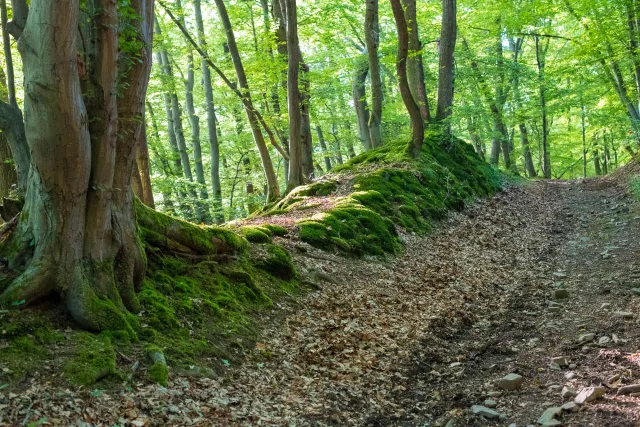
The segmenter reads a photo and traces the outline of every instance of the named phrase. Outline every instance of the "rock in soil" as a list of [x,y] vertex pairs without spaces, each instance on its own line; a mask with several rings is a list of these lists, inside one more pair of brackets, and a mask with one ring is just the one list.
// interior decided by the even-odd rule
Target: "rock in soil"
[[579,405],[586,403],[592,402],[602,397],[606,392],[605,387],[599,386],[597,387],[588,387],[581,390],[574,400],[575,403]]
[[499,419],[504,417],[504,416],[496,411],[481,405],[474,405],[471,409],[474,414],[482,416],[488,419]]
[[514,373],[510,373],[504,377],[499,381],[498,385],[501,389],[509,391],[516,390],[520,388],[522,384],[522,376]]

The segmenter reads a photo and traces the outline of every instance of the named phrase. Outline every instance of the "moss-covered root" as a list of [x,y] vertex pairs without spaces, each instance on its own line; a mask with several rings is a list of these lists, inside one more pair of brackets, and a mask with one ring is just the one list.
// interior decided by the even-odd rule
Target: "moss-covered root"
[[75,349],[73,358],[67,361],[64,367],[64,374],[66,378],[73,383],[80,385],[89,386],[95,383],[101,379],[116,373],[116,354],[109,338],[105,336],[90,334],[92,333],[78,333],[75,341],[78,345]]
[[157,346],[149,345],[146,349],[146,353],[152,364],[148,370],[147,373],[148,378],[153,382],[166,387],[168,383],[168,371],[166,359],[161,349]]
[[177,219],[149,208],[140,202],[136,200],[136,210],[137,220],[142,229],[142,234],[145,241],[152,245],[168,249],[174,252],[187,252],[210,255],[225,254],[233,254],[246,248],[247,244],[246,240],[230,230],[219,227],[209,226],[200,226]]

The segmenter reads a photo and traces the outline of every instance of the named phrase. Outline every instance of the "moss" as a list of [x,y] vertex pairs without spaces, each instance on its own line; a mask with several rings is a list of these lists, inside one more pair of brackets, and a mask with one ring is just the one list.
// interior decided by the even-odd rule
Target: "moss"
[[156,362],[148,369],[147,373],[149,380],[155,383],[162,385],[166,387],[168,384],[168,369],[166,363]]
[[65,377],[75,384],[88,386],[93,384],[103,378],[116,373],[116,354],[109,338],[102,335],[95,335],[83,332],[76,335],[74,341],[77,347],[72,358],[65,363],[63,370]]
[[258,267],[266,271],[270,274],[278,278],[286,281],[290,281],[294,279],[296,275],[295,268],[290,254],[282,247],[275,245],[269,245],[267,248],[266,255],[259,260],[256,264]]
[[146,243],[150,243],[153,247],[153,241],[149,242],[148,239],[153,238],[154,234],[167,235],[170,237],[179,235],[182,241],[189,244],[188,246],[193,247],[205,252],[218,253],[220,242],[227,246],[230,250],[240,252],[246,250],[247,246],[247,241],[232,231],[226,228],[214,226],[201,226],[184,221],[154,210],[146,206],[137,199],[135,205],[137,221],[140,226],[140,236]]
[[268,228],[260,226],[243,226],[240,230],[243,235],[249,242],[256,243],[271,243],[271,232]]
[[264,224],[263,227],[269,230],[273,236],[278,236],[280,237],[285,236],[288,234],[288,230],[284,227],[276,225],[270,224]]
[[164,354],[160,347],[153,345],[146,345],[145,352],[153,364],[147,369],[147,375],[150,381],[166,387],[168,384],[168,368]]
[[301,186],[293,190],[290,194],[291,196],[298,197],[329,196],[337,190],[338,186],[338,182],[333,180],[321,180],[308,185]]
[[414,232],[425,233],[431,230],[433,221],[444,218],[450,209],[461,210],[469,198],[490,195],[501,187],[501,175],[478,157],[471,146],[457,139],[445,139],[440,134],[427,132],[421,157],[416,160],[410,158],[406,152],[407,143],[401,140],[391,141],[381,148],[363,153],[333,171],[352,180],[354,192],[347,197],[338,200],[333,209],[298,222],[300,239],[325,250],[336,249],[357,254],[374,254],[393,253],[401,246],[395,231],[394,224]]

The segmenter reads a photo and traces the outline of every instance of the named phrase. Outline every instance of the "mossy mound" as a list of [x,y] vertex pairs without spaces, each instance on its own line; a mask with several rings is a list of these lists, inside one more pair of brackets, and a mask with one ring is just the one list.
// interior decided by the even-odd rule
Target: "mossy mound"
[[108,376],[116,373],[116,353],[109,337],[104,335],[96,335],[89,333],[77,333],[74,340],[76,347],[71,358],[65,363],[64,370],[64,374],[72,383],[87,386],[94,384],[99,380]]
[[324,250],[336,249],[360,255],[365,254],[379,255],[396,252],[401,246],[394,224],[413,232],[424,233],[430,230],[434,220],[442,219],[450,209],[461,210],[467,201],[475,197],[487,196],[498,190],[502,186],[500,174],[479,158],[471,146],[458,139],[446,139],[436,133],[427,134],[421,157],[416,160],[411,159],[406,150],[407,144],[403,141],[390,142],[378,149],[366,152],[337,168],[335,177],[345,176],[352,180],[354,192],[350,196],[340,199],[331,210],[299,221],[300,239]]
[[296,276],[296,271],[290,254],[286,250],[279,246],[275,245],[269,245],[266,250],[261,256],[256,263],[257,267],[265,271],[271,275],[285,281],[292,281]]

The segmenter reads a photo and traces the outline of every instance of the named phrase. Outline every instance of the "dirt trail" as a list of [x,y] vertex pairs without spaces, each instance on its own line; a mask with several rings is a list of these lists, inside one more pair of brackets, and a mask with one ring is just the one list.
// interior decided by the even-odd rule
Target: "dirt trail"
[[[128,424],[127,418],[148,421],[149,425],[244,425],[499,426],[535,424],[547,406],[565,403],[559,392],[564,385],[575,388],[604,385],[611,376],[621,376],[600,400],[584,405],[581,410],[558,419],[568,426],[635,426],[640,418],[640,397],[616,396],[618,385],[640,382],[639,332],[636,323],[640,318],[640,297],[631,296],[631,288],[640,287],[640,208],[613,179],[580,183],[536,183],[523,188],[513,188],[450,217],[430,237],[405,236],[405,255],[385,263],[375,260],[356,260],[333,257],[289,240],[304,276],[312,276],[314,268],[335,279],[307,296],[283,322],[269,322],[262,341],[247,357],[246,364],[217,379],[191,379],[174,376],[168,390],[155,386],[140,387],[118,394],[103,393],[82,403],[82,412],[103,414],[105,423]],[[491,421],[472,413],[471,405],[482,405],[488,392],[496,390],[496,381],[512,371],[523,376],[522,388],[494,398],[504,419]],[[55,418],[69,396],[51,393],[37,415]],[[552,291],[567,288],[569,296],[556,311],[549,310]],[[574,368],[550,369],[551,357],[566,356]],[[594,340],[578,344],[579,334],[594,333]],[[631,320],[614,316],[621,311],[633,313]],[[25,412],[15,411],[13,415],[22,422]],[[73,419],[72,412],[59,419]]]

